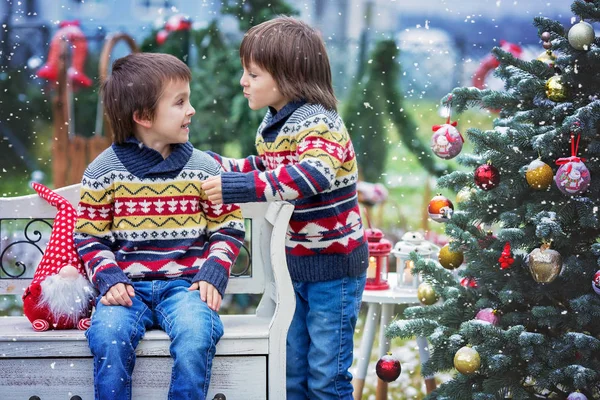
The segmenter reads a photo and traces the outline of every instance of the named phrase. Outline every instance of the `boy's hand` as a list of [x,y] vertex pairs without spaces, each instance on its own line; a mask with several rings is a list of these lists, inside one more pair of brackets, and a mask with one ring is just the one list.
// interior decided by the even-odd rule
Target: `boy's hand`
[[218,176],[214,176],[210,177],[203,182],[201,186],[207,195],[209,201],[215,204],[223,204],[222,190],[221,177],[219,174]]
[[195,282],[187,289],[191,291],[195,290],[199,290],[200,294],[201,300],[205,301],[210,308],[215,311],[219,311],[221,304],[222,298],[220,294],[216,288],[211,284],[205,281],[198,281],[200,282]]
[[117,283],[111,287],[101,299],[100,302],[107,306],[114,306],[119,305],[129,307],[133,304],[131,298],[135,296],[135,292],[133,286],[128,284],[121,283]]

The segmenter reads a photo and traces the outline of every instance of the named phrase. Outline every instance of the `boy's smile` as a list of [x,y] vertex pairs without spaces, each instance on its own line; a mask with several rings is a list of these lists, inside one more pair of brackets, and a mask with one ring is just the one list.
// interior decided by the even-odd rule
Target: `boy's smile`
[[244,66],[243,74],[240,80],[240,84],[243,88],[244,95],[248,100],[249,107],[253,110],[257,110],[269,106],[274,108],[278,111],[290,101],[282,95],[278,88],[277,83],[271,74],[251,62]]

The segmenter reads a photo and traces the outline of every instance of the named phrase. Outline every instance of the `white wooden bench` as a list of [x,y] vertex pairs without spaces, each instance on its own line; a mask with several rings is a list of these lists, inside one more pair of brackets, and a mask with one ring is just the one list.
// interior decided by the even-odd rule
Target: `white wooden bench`
[[[286,230],[293,208],[291,204],[285,202],[255,203],[242,205],[242,212],[247,221],[246,241],[249,254],[245,259],[250,263],[249,272],[231,277],[226,293],[237,294],[262,294],[255,314],[221,315],[224,326],[224,334],[217,347],[217,354],[214,360],[208,400],[220,392],[228,400],[285,400],[285,359],[286,337],[295,306],[292,284],[288,273],[284,250]],[[35,332],[25,316],[0,317],[0,398],[5,400],[14,399],[58,399],[85,400],[94,398],[92,357],[83,333],[79,330]],[[24,231],[25,221],[54,218],[56,210],[35,194],[21,197],[0,198],[0,279],[0,295],[14,294],[20,297],[29,283],[36,265],[22,265],[17,257],[34,254],[39,262],[42,253],[35,245],[43,249],[49,237],[50,227],[38,220],[38,225],[45,225],[46,233],[41,240],[33,224]],[[137,360],[133,377],[133,399],[167,399],[172,362],[169,351],[170,340],[162,330],[152,330],[147,333],[137,349]],[[78,201],[80,184],[56,190],[76,206]],[[27,243],[16,243],[21,240]]]

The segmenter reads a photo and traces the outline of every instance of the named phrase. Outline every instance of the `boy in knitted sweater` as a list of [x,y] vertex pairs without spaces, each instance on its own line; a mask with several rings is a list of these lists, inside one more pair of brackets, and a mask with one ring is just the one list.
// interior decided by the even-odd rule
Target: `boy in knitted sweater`
[[220,173],[221,167],[211,156],[193,148],[188,139],[190,121],[195,112],[190,103],[190,71],[183,62],[168,54],[134,53],[115,61],[110,75],[102,86],[102,99],[114,136],[114,143],[94,160],[84,173],[74,237],[77,250],[93,283],[100,293],[90,327],[86,333],[94,360],[94,385],[97,399],[131,399],[131,377],[135,362],[135,349],[147,329],[160,327],[170,336],[173,362],[169,399],[206,399],[216,345],[224,331],[218,312],[228,280],[230,268],[238,255],[244,236],[242,215],[238,207],[218,205],[209,201],[201,186],[202,181]]
[[240,49],[243,72],[240,82],[251,109],[269,108],[258,130],[256,144],[258,155],[241,160],[226,159],[214,154],[226,172],[206,180],[202,186],[211,202],[221,204],[281,200],[294,201],[295,207],[288,229],[286,241],[287,262],[295,290],[296,308],[287,338],[287,399],[352,399],[351,375],[349,371],[353,358],[353,335],[365,282],[368,262],[368,250],[357,200],[357,168],[355,155],[349,135],[336,110],[336,100],[332,87],[330,67],[323,41],[311,27],[293,18],[280,17],[253,27],[245,36]]

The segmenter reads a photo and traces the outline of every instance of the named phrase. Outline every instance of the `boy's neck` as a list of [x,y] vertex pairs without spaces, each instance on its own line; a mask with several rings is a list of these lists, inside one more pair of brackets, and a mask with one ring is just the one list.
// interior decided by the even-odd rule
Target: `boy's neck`
[[167,159],[172,152],[172,148],[171,144],[159,141],[152,141],[145,139],[145,135],[141,134],[140,132],[136,132],[135,137],[141,144],[156,151],[162,155],[163,159]]

